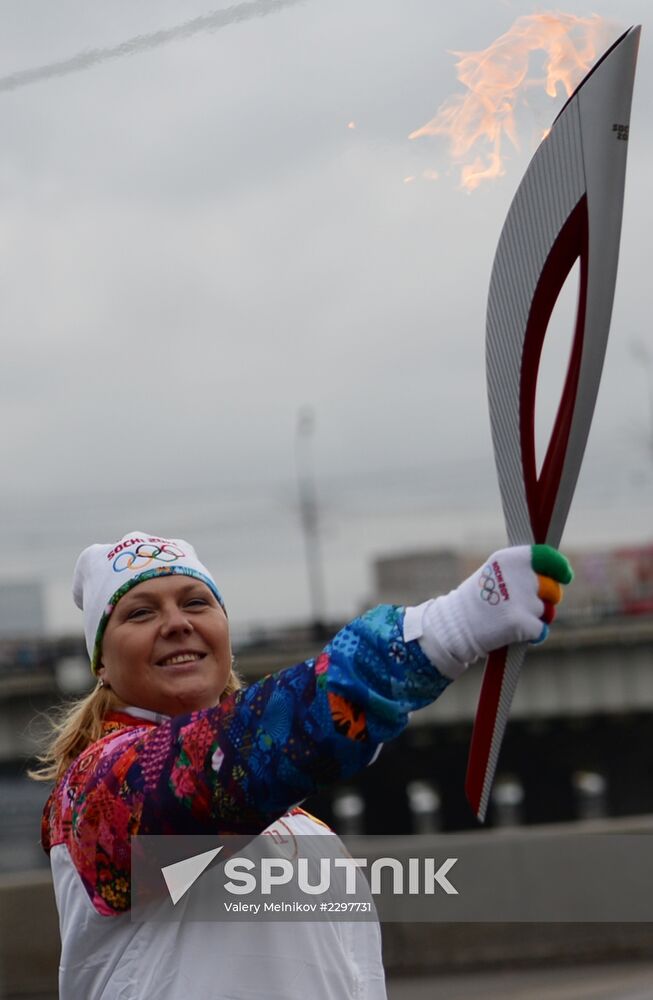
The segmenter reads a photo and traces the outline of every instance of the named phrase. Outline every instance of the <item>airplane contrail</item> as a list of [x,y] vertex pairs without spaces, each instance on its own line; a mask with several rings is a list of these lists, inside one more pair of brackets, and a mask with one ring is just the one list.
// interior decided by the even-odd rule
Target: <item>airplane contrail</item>
[[150,50],[176,40],[186,38],[202,32],[215,30],[258,17],[263,17],[302,2],[302,0],[248,0],[223,9],[213,11],[176,26],[147,34],[136,36],[114,47],[88,50],[64,60],[12,73],[0,78],[0,92],[8,92],[30,84],[84,70],[102,62]]

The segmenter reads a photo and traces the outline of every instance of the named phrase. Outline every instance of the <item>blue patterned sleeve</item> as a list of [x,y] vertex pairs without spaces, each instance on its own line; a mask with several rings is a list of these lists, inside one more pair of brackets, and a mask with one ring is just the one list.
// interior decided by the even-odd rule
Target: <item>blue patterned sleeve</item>
[[365,737],[375,744],[390,741],[406,727],[410,713],[433,702],[451,682],[430,663],[417,641],[405,641],[403,637],[404,609],[390,605],[381,605],[357,618],[338,632],[325,651],[329,657],[328,684],[332,705],[338,697],[365,713]]

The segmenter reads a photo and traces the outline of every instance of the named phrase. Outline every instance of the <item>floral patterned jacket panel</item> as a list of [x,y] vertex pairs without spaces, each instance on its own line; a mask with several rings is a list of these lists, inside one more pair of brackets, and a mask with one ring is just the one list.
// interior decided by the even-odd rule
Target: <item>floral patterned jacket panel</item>
[[44,850],[65,843],[95,909],[104,916],[118,914],[130,909],[130,837],[139,834],[259,833],[294,805],[325,784],[353,774],[370,762],[379,744],[397,736],[405,727],[410,712],[433,701],[449,683],[426,658],[417,641],[403,640],[403,609],[381,605],[343,628],[316,659],[285,669],[229,696],[216,707],[173,718],[159,724],[116,713],[105,720],[105,735],[82,753],[54,789],[44,809],[42,839]]

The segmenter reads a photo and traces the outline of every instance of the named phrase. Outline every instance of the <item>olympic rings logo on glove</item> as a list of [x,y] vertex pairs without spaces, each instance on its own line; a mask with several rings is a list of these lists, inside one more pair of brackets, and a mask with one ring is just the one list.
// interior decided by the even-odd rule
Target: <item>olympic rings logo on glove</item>
[[185,556],[184,552],[176,546],[169,543],[163,543],[159,546],[151,543],[141,543],[133,550],[124,550],[117,555],[113,563],[114,572],[121,572],[125,570],[140,571],[144,570],[154,562],[171,563]]
[[498,586],[490,565],[488,563],[484,568],[478,581],[480,589],[480,598],[493,606],[497,605],[500,601],[500,595],[498,590]]

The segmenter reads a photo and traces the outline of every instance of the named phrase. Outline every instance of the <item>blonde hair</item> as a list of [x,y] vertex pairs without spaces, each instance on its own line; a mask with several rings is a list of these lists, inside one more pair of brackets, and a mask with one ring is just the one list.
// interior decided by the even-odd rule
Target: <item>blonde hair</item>
[[[46,736],[43,751],[36,756],[39,766],[26,772],[31,779],[56,783],[61,779],[75,759],[88,747],[104,735],[103,723],[107,713],[125,706],[109,688],[98,684],[90,694],[62,706],[49,717],[50,732]],[[242,682],[232,666],[224,691],[220,697],[220,701],[243,687]]]

